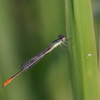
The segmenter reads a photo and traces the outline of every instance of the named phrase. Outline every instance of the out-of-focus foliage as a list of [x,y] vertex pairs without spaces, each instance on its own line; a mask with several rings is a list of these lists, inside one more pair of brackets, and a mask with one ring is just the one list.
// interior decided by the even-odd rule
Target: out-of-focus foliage
[[[60,33],[68,38],[73,38],[70,41],[74,44],[67,47],[69,48],[64,48],[58,47],[47,55],[33,68],[23,73],[19,76],[7,86],[4,88],[0,87],[0,100],[81,100],[93,100],[89,97],[94,97],[98,98],[98,69],[97,63],[98,59],[96,58],[97,54],[95,41],[98,39],[95,40],[94,28],[93,24],[92,9],[90,0],[62,0],[12,0],[14,1],[9,0],[5,1],[6,0],[0,0],[0,85],[9,78],[19,71],[22,63],[33,56],[37,54],[44,49],[49,45],[57,38]],[[85,60],[83,60],[85,54],[93,54],[92,59],[91,56],[85,55]],[[97,23],[95,23],[95,29],[99,28],[97,28]],[[96,30],[96,34],[99,32]],[[98,46],[97,48],[99,53]],[[98,45],[98,40],[97,43]],[[98,57],[99,58],[100,54]]]
[[[94,19],[95,29],[95,34],[96,32],[95,36],[96,35],[97,49],[98,65],[99,65],[99,85],[100,83],[100,1],[98,0],[94,2],[93,5],[93,13]],[[99,94],[100,92],[100,84],[99,86]],[[100,100],[100,97],[99,98]]]

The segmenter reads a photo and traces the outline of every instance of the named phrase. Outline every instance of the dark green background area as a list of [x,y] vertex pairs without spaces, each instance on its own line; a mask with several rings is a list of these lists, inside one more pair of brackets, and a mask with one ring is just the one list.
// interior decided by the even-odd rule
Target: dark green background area
[[[0,100],[94,100],[98,100],[99,87],[98,82],[98,64],[99,60],[97,58],[97,54],[99,51],[99,38],[98,40],[99,34],[99,29],[98,31],[99,24],[97,24],[99,18],[95,21],[96,39],[95,37],[93,20],[92,11],[91,1],[89,0],[44,0],[0,0]],[[72,38],[69,43],[74,43],[66,47],[58,47],[48,54],[33,68],[23,73],[16,78],[8,85],[4,88],[2,88],[2,83],[4,82],[20,70],[22,63],[37,54],[44,49],[50,45],[53,41],[57,39],[60,34],[64,35],[67,39]],[[87,54],[92,54],[91,56]],[[96,17],[93,18],[96,19]]]

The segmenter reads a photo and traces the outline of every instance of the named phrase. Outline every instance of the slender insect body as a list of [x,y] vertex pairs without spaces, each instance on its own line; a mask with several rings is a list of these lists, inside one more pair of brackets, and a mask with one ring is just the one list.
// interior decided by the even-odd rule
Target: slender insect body
[[16,77],[21,73],[24,71],[28,70],[30,68],[39,62],[46,54],[50,52],[59,45],[63,44],[64,45],[66,46],[65,42],[66,42],[65,38],[66,39],[64,36],[60,35],[58,36],[59,38],[58,39],[51,43],[51,45],[46,48],[46,49],[42,51],[38,54],[25,62],[22,66],[22,69],[17,73],[5,82],[4,82],[2,86],[4,87],[8,84]]

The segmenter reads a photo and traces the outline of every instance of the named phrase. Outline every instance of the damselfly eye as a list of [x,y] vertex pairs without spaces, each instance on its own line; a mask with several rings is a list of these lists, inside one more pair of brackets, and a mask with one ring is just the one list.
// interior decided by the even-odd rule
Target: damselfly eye
[[62,40],[65,39],[65,36],[60,35],[58,36],[60,40],[61,38]]
[[59,38],[60,39],[63,41],[65,41],[66,37],[61,35],[58,36]]

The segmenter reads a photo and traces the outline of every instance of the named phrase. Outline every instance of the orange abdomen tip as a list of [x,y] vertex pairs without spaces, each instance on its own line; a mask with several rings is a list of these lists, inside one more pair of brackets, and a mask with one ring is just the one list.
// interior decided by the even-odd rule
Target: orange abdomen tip
[[12,78],[9,79],[5,82],[3,83],[2,87],[4,87],[8,84],[14,79]]

